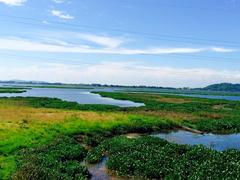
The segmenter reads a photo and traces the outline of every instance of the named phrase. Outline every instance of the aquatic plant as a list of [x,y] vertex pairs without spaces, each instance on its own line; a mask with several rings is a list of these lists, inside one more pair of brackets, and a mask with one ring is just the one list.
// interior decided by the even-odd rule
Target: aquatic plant
[[191,147],[186,145],[181,145],[170,143],[164,140],[148,136],[141,137],[134,139],[130,139],[123,136],[119,136],[105,141],[99,145],[99,146],[88,152],[87,159],[89,162],[94,163],[98,162],[105,153],[109,156],[109,160],[107,163],[108,168],[115,171],[120,175],[134,176],[138,177],[139,176],[152,179],[240,179],[239,169],[240,171],[240,152],[236,150],[230,150],[222,152],[215,151],[201,146],[195,146]]
[[18,162],[18,171],[13,175],[13,179],[27,179],[25,180],[32,179],[36,179],[40,180],[49,179],[67,179],[65,180],[74,179],[89,179],[90,175],[86,167],[81,164],[81,163],[85,157],[87,152],[85,148],[73,139],[65,136],[58,138],[50,144],[45,146],[33,149],[22,150],[19,157]]

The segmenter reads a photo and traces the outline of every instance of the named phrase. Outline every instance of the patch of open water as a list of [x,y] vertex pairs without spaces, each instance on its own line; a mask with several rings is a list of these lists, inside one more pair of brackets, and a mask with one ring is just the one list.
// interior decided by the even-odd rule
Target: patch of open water
[[181,130],[177,130],[179,131],[174,131],[161,133],[153,134],[152,136],[161,138],[166,140],[170,142],[173,142],[179,144],[198,145],[202,145],[209,148],[220,151],[222,151],[230,149],[236,149],[240,150],[240,134],[231,134],[223,135],[207,133],[203,134],[197,134],[192,132]]

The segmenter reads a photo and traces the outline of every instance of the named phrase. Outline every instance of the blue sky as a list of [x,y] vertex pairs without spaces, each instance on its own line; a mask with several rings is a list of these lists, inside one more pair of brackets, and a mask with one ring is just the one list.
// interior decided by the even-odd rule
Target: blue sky
[[40,80],[53,82],[82,83],[118,84],[127,85],[148,85],[181,87],[185,86],[192,87],[204,86],[213,83],[225,82],[240,83],[240,38],[239,34],[240,30],[240,0],[204,0],[200,1],[188,0],[122,0],[116,1],[102,0],[0,0],[0,80],[18,79],[31,80]]

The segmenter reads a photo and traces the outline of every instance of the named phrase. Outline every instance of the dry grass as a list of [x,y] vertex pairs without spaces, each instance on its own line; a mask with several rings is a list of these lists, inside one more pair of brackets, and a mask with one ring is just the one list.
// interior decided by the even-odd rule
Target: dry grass
[[143,94],[144,97],[148,99],[151,99],[158,102],[171,103],[181,104],[184,103],[189,103],[193,102],[192,100],[184,97],[165,97],[160,95],[148,94]]
[[149,116],[149,115],[152,116],[156,116],[164,119],[168,119],[173,121],[190,120],[192,121],[200,119],[199,118],[199,116],[191,114],[192,113],[187,113],[174,111],[170,112],[171,111],[167,111],[161,110],[163,111],[157,110],[159,111],[138,111],[137,113]]
[[184,103],[188,103],[193,102],[191,100],[187,99],[180,98],[182,99],[178,98],[171,98],[161,97],[157,97],[159,98],[154,99],[159,102],[174,103],[180,104]]
[[6,124],[15,124],[15,125],[20,123],[23,121],[43,123],[50,123],[61,122],[73,117],[78,119],[96,121],[106,121],[111,120],[118,117],[123,116],[123,114],[109,113],[103,113],[81,111],[65,110],[51,109],[41,108],[21,107],[9,106],[11,107],[6,107],[4,108],[0,107],[0,123],[1,125]]
[[126,119],[128,115],[120,113],[104,113],[77,111],[63,110],[51,109],[37,108],[39,109],[27,107],[19,107],[9,106],[11,107],[1,108],[0,106],[0,140],[2,136],[3,137],[7,137],[6,136],[6,131],[12,132],[15,131],[19,131],[25,128],[30,128],[36,124],[41,125],[47,125],[63,123],[68,121],[72,119],[76,119],[80,121],[87,121],[85,122],[91,121],[91,123],[96,122],[103,122],[116,120],[121,119]]

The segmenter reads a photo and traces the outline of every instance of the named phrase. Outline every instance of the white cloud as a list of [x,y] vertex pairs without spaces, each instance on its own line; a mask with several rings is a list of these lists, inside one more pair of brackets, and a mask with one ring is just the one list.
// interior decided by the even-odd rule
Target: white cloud
[[233,52],[236,50],[234,49],[225,48],[219,47],[212,47],[211,49],[216,52]]
[[240,71],[220,70],[205,68],[178,68],[157,66],[142,64],[118,62],[114,63],[108,62],[103,62],[98,64],[92,65],[84,64],[78,65],[56,64],[47,64],[41,63],[33,65],[25,65],[21,66],[17,65],[9,66],[5,66],[0,63],[0,75],[1,79],[13,79],[40,80],[55,82],[78,83],[92,83],[111,84],[134,85],[148,85],[161,86],[182,87],[187,86],[196,87],[203,86],[214,83],[225,82],[229,82],[236,83],[240,81]]
[[62,19],[71,20],[69,19],[74,19],[74,17],[62,11],[56,10],[51,10],[51,13],[52,15]]
[[0,3],[4,3],[11,6],[20,6],[24,4],[27,0],[0,0]]
[[[209,51],[212,52],[216,52],[216,49],[208,48],[174,48],[176,47],[170,48],[158,48],[160,47],[155,48],[135,49],[120,47],[121,42],[123,41],[105,37],[86,35],[81,35],[82,39],[91,41],[103,46],[104,47],[97,47],[91,46],[84,44],[73,44],[57,39],[46,42],[36,41],[24,39],[16,38],[0,38],[0,50],[28,51],[31,52],[40,52],[63,53],[86,53],[109,54],[130,55],[145,54],[155,55],[162,54],[182,54],[197,53]],[[224,52],[226,52],[226,48]],[[224,48],[219,48],[222,49]]]
[[90,34],[78,33],[74,33],[76,38],[80,38],[80,39],[88,41],[104,46],[111,48],[115,48],[120,46],[124,41],[118,38],[114,38],[106,36],[102,36]]
[[62,3],[63,3],[67,0],[51,0],[54,2],[59,4]]

